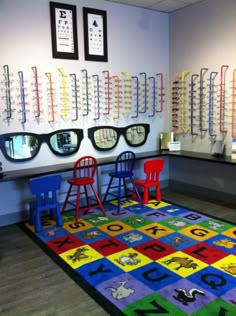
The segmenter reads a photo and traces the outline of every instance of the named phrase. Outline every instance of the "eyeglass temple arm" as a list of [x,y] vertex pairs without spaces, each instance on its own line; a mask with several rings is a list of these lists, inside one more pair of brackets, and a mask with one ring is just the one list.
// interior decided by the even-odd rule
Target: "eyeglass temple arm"
[[73,81],[73,84],[75,96],[75,118],[71,120],[73,121],[77,121],[78,119],[78,100],[77,85],[77,78],[75,73],[71,73],[70,75]]
[[53,88],[52,76],[50,72],[48,72],[44,74],[48,77],[49,81],[49,93],[50,97],[51,113],[51,119],[47,122],[52,123],[55,121],[54,103],[54,99]]

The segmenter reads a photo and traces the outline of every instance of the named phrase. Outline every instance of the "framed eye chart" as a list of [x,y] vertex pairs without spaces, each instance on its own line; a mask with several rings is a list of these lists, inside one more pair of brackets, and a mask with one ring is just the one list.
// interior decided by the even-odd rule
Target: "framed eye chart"
[[104,61],[104,62],[108,61],[107,42],[107,16],[106,11],[83,7],[83,13],[84,35],[84,40],[85,60],[98,61]]
[[78,51],[77,30],[77,25],[76,6],[72,5],[64,4],[62,3],[50,2],[50,9],[51,29],[52,51],[53,58],[74,59],[78,59]]

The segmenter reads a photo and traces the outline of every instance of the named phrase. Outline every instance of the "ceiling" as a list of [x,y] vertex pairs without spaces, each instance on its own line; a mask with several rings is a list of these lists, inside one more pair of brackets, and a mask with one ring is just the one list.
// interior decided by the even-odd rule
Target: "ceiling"
[[139,7],[151,10],[159,11],[167,13],[169,13],[182,9],[186,7],[202,1],[205,1],[203,0],[104,0],[106,1],[118,3],[133,6]]

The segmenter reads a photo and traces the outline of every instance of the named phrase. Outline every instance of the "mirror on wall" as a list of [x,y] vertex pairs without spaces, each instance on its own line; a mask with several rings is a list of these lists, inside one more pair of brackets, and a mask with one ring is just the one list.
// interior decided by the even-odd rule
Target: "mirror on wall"
[[66,156],[71,155],[77,152],[80,146],[81,142],[83,138],[83,129],[67,129],[65,130],[60,130],[47,134],[39,134],[23,132],[5,134],[0,136],[0,146],[5,158],[11,161],[17,162],[26,161],[31,159],[35,157],[38,153],[43,142],[46,142],[53,153],[58,156]]

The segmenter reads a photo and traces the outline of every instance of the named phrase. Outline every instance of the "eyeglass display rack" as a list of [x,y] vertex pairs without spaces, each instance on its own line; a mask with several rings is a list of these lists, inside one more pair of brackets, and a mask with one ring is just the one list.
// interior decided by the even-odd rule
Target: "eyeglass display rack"
[[214,141],[217,135],[216,131],[215,131],[214,127],[216,124],[215,119],[214,121],[215,115],[215,106],[216,96],[215,98],[216,91],[216,87],[215,80],[218,73],[213,71],[214,72],[210,72],[209,83],[209,112],[208,114],[209,126],[208,130],[210,138],[211,136],[212,141]]
[[187,128],[186,115],[186,76],[191,72],[187,70],[183,70],[185,71],[182,71],[181,80],[180,105],[180,110],[181,122],[180,126],[183,133],[184,134],[186,134],[189,130],[188,126]]
[[220,79],[220,120],[219,124],[220,132],[224,134],[225,133],[227,133],[227,129],[225,127],[226,106],[226,72],[229,66],[227,65],[223,65],[221,66]]
[[178,77],[175,77],[173,82],[172,85],[172,128],[175,136],[181,135],[183,132],[179,130],[180,119],[179,115],[180,105],[181,82],[182,78],[181,76],[176,76]]
[[191,75],[190,90],[190,132],[192,136],[192,140],[193,139],[199,134],[195,131],[194,126],[194,121],[196,110],[196,106],[195,108],[197,96],[196,81],[198,79],[199,75],[197,74],[193,74]]
[[233,72],[232,89],[232,107],[231,112],[231,136],[232,138],[236,138],[236,69],[234,69]]
[[12,113],[13,111],[12,106],[12,102],[11,89],[12,91],[11,85],[10,74],[9,70],[9,66],[8,65],[4,65],[3,68],[3,72],[5,89],[5,93],[4,97],[5,99],[6,107],[4,111],[6,114],[5,118],[4,116],[4,120],[5,120],[9,121],[12,117]]
[[35,110],[34,117],[37,119],[39,119],[41,115],[41,103],[40,99],[39,84],[39,80],[38,71],[36,66],[32,66],[34,67],[31,67],[33,72],[34,78],[34,83],[33,87],[35,95],[35,99],[36,105],[35,103],[36,108]]

